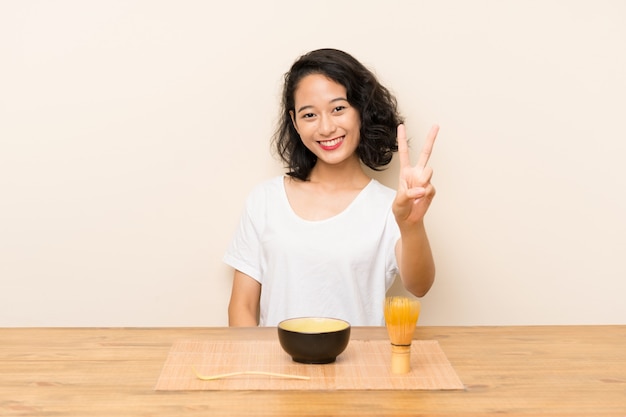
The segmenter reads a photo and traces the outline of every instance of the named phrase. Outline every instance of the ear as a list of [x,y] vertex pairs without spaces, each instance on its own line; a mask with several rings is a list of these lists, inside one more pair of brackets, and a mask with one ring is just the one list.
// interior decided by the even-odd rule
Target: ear
[[299,131],[296,121],[295,115],[293,110],[290,110],[289,113],[291,117],[292,123],[296,131],[300,134]]

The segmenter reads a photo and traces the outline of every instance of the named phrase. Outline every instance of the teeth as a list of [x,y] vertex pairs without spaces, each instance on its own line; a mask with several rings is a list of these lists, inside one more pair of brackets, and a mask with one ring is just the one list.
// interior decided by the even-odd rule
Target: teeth
[[342,137],[327,141],[321,141],[320,144],[324,146],[329,147],[333,146],[339,143],[339,142],[344,138]]

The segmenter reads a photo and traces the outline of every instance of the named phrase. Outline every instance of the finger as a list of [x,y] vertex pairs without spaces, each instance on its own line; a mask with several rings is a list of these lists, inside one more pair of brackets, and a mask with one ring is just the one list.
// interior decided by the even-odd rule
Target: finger
[[410,199],[418,199],[424,196],[426,192],[426,188],[422,187],[413,187],[415,188],[411,188],[406,191],[406,196]]
[[432,178],[433,174],[433,169],[429,166],[425,166],[421,171],[418,178],[417,182],[418,184],[422,184],[424,186],[427,184],[429,184]]
[[[430,184],[433,174],[433,170],[430,166],[426,166],[420,171],[415,173],[411,180],[407,181],[408,184],[410,184],[409,190],[418,190],[411,192],[423,192],[424,189],[432,185]],[[412,196],[414,199],[415,197],[413,194]]]
[[428,135],[427,136],[426,141],[422,149],[416,166],[419,168],[424,168],[427,164],[433,149],[434,143],[438,133],[439,129],[439,125],[433,125]]
[[[411,199],[418,200],[425,199],[432,200],[436,192],[435,188],[432,184],[428,184],[423,187],[417,187],[407,190],[406,195]],[[418,203],[415,200],[414,203]]]
[[400,166],[401,170],[402,168],[410,166],[410,160],[407,140],[406,137],[406,132],[404,124],[400,124],[397,128],[397,133],[398,153]]

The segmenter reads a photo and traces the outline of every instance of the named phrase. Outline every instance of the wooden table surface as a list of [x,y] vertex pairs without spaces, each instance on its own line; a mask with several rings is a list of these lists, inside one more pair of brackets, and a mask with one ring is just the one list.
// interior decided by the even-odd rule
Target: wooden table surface
[[[303,416],[339,415],[344,416],[496,416],[605,416],[626,417],[626,326],[514,326],[509,327],[418,327],[416,338],[437,340],[465,386],[466,390],[448,391],[233,391],[156,392],[154,387],[172,343],[178,339],[194,338],[259,340],[276,337],[276,328],[0,328],[0,416],[229,416],[252,415]],[[364,340],[387,338],[385,329],[376,327],[355,327],[351,338]]]

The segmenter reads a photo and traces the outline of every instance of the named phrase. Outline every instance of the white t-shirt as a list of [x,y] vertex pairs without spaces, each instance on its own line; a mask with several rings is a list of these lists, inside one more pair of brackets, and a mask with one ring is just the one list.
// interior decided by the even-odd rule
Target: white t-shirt
[[345,210],[336,216],[320,221],[303,220],[292,209],[286,196],[283,175],[260,184],[249,195],[236,233],[224,257],[224,262],[261,283],[260,326],[276,326],[282,319],[310,316],[334,317],[346,320],[355,326],[384,325],[383,304],[386,293],[398,272],[395,249],[400,233],[391,209],[395,191],[372,179]]

